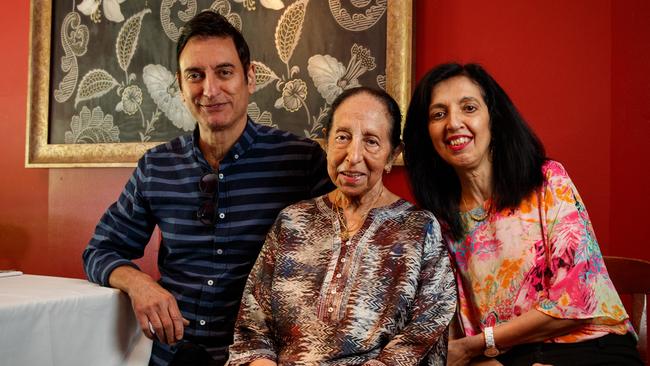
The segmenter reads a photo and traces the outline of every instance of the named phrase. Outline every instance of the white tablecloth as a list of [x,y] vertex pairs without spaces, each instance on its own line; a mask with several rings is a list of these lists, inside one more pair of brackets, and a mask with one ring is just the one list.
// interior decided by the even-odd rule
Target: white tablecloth
[[0,364],[4,366],[77,365],[81,366],[98,365],[147,365],[151,349],[151,341],[142,334],[133,313],[128,296],[115,289],[101,287],[83,280],[66,278],[28,275],[0,278]]

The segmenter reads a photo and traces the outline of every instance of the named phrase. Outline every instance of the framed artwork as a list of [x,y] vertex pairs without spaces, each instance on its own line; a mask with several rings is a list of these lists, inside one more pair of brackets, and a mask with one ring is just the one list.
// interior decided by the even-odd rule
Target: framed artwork
[[176,44],[181,26],[198,12],[209,9],[220,13],[242,32],[249,45],[256,74],[256,89],[249,101],[248,114],[255,122],[273,126],[313,139],[321,139],[323,123],[333,100],[345,89],[360,85],[383,88],[393,95],[405,112],[411,89],[412,0],[67,0],[31,0],[31,14],[26,167],[87,167],[134,166],[137,160],[147,149],[193,130],[195,122],[181,101],[176,80]]

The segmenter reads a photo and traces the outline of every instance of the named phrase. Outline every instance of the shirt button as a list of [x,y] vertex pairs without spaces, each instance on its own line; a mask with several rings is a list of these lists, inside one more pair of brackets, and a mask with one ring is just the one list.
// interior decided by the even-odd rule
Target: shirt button
[[236,153],[234,156],[235,159],[238,159],[239,157],[238,153],[237,155]]
[[224,213],[220,213],[219,216],[219,218],[224,219],[225,218],[225,214]]
[[341,278],[342,276],[339,272],[337,275],[336,273],[336,278]]
[[335,290],[334,288],[331,292],[332,294],[336,294],[337,292],[336,288]]
[[341,258],[341,262],[344,263],[345,263],[346,259],[345,258]]
[[221,249],[217,249],[216,253],[217,251],[217,255],[218,253],[219,255],[223,254],[223,250]]
[[222,180],[224,177],[225,176],[221,173],[219,173],[218,176],[218,178]]
[[205,326],[206,322],[205,320],[201,320],[200,319],[199,324],[203,326],[204,324]]
[[207,283],[210,287],[211,286],[214,284],[214,281],[212,280],[208,280]]
[[333,307],[329,307],[328,309],[328,313],[329,311],[330,313],[334,311]]

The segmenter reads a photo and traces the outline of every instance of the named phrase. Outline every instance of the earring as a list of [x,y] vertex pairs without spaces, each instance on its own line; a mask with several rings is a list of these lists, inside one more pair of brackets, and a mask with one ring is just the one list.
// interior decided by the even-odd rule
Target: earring
[[392,166],[393,165],[390,164],[386,165],[384,169],[386,173],[390,173],[392,168]]

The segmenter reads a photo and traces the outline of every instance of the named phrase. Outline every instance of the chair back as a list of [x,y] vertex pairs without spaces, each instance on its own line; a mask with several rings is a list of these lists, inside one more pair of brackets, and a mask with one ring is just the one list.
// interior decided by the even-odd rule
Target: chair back
[[638,349],[644,362],[648,365],[648,343],[647,332],[648,294],[650,294],[650,262],[640,259],[612,256],[604,256],[605,265],[612,281],[619,294],[626,294],[631,296],[632,300],[630,318],[635,330],[639,336]]

